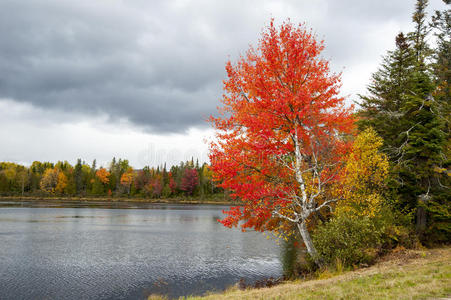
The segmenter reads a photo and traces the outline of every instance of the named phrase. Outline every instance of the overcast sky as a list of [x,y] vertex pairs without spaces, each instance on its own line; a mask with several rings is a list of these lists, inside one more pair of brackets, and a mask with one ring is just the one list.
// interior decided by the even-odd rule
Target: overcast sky
[[[205,161],[208,149],[204,141],[212,133],[204,119],[216,111],[222,92],[222,81],[225,77],[224,64],[229,59],[233,60],[245,52],[250,44],[255,45],[263,28],[268,25],[272,16],[279,23],[289,18],[295,23],[306,22],[326,44],[325,57],[330,60],[334,71],[343,72],[343,94],[348,96],[348,101],[357,100],[356,93],[364,93],[371,74],[376,70],[384,53],[393,48],[395,35],[399,32],[412,30],[410,21],[415,0],[330,0],[256,1],[210,0],[200,1],[96,0],[0,0],[0,161],[11,161],[28,164],[35,160],[46,161],[67,160],[73,164],[78,157],[90,162],[95,158],[104,166],[114,156],[129,159],[134,166],[155,165],[166,161],[171,164],[193,156]],[[444,5],[441,0],[431,0],[429,10],[443,9]]]

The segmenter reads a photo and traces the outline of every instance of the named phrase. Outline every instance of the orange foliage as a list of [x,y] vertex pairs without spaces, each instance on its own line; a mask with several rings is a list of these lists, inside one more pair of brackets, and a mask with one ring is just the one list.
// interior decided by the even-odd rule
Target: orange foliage
[[132,168],[131,167],[124,173],[123,173],[120,179],[121,184],[125,186],[129,187],[133,181],[134,176],[134,172]]
[[318,42],[310,30],[285,23],[277,29],[272,22],[261,38],[257,49],[252,48],[234,65],[230,62],[226,63],[227,78],[224,82],[225,93],[222,99],[223,106],[220,110],[221,116],[209,118],[217,132],[217,142],[212,143],[210,149],[211,170],[215,181],[220,182],[222,187],[233,192],[231,196],[243,201],[243,206],[231,207],[222,223],[227,226],[241,224],[242,228],[250,227],[260,230],[274,230],[282,218],[294,223],[304,223],[310,215],[335,200],[328,198],[327,190],[338,178],[344,157],[350,146],[343,137],[353,130],[352,108],[345,106],[343,98],[339,96],[340,76],[330,72],[328,62],[319,56],[324,47],[322,42]]
[[107,184],[109,183],[109,179],[110,173],[104,168],[99,168],[101,169],[97,170],[96,175],[103,184]]

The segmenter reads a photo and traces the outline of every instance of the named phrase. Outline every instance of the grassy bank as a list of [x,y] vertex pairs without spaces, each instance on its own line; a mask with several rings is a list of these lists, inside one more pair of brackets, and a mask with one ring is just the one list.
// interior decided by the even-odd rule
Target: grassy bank
[[327,272],[320,274],[320,278],[329,277],[325,279],[289,282],[270,288],[254,289],[241,291],[236,288],[232,288],[221,294],[214,294],[204,297],[189,297],[188,299],[319,299],[423,299],[451,297],[451,247],[437,249],[420,251],[401,251],[388,256],[382,261],[372,267],[343,273],[338,275]]
[[25,201],[30,202],[34,201],[47,202],[63,202],[72,203],[83,202],[112,203],[124,202],[129,203],[140,203],[183,204],[207,204],[230,205],[237,204],[221,196],[209,198],[189,197],[164,198],[156,199],[151,198],[125,197],[62,197],[56,196],[52,197],[48,196],[0,196],[0,201],[22,202]]

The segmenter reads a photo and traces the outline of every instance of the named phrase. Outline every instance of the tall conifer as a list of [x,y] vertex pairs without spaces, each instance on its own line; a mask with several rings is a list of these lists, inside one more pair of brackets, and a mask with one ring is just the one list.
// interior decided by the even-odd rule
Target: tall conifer
[[443,166],[446,161],[446,139],[445,120],[450,117],[445,114],[443,101],[437,98],[437,85],[438,81],[434,79],[431,66],[432,58],[432,52],[427,42],[427,36],[430,30],[427,25],[426,14],[427,0],[417,0],[416,9],[413,15],[414,31],[408,34],[406,39],[403,34],[399,34],[396,39],[396,49],[388,54],[384,59],[381,67],[372,77],[373,81],[368,88],[369,96],[361,96],[360,124],[361,130],[369,125],[373,126],[384,141],[384,150],[388,155],[392,164],[392,177],[397,195],[397,207],[402,211],[417,216],[417,231],[423,236],[437,219],[449,218],[449,202],[443,199],[449,198],[449,187],[444,186],[443,181],[449,180],[449,176],[444,175]]

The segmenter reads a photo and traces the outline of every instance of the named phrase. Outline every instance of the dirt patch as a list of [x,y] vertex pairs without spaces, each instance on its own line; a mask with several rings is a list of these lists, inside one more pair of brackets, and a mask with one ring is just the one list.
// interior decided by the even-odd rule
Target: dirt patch
[[405,248],[401,246],[394,249],[389,253],[380,258],[378,262],[380,263],[389,262],[393,264],[399,265],[403,265],[414,259],[418,259],[424,257],[426,257],[426,255],[431,255],[431,253],[424,250],[416,249],[415,250],[409,249],[405,249]]

